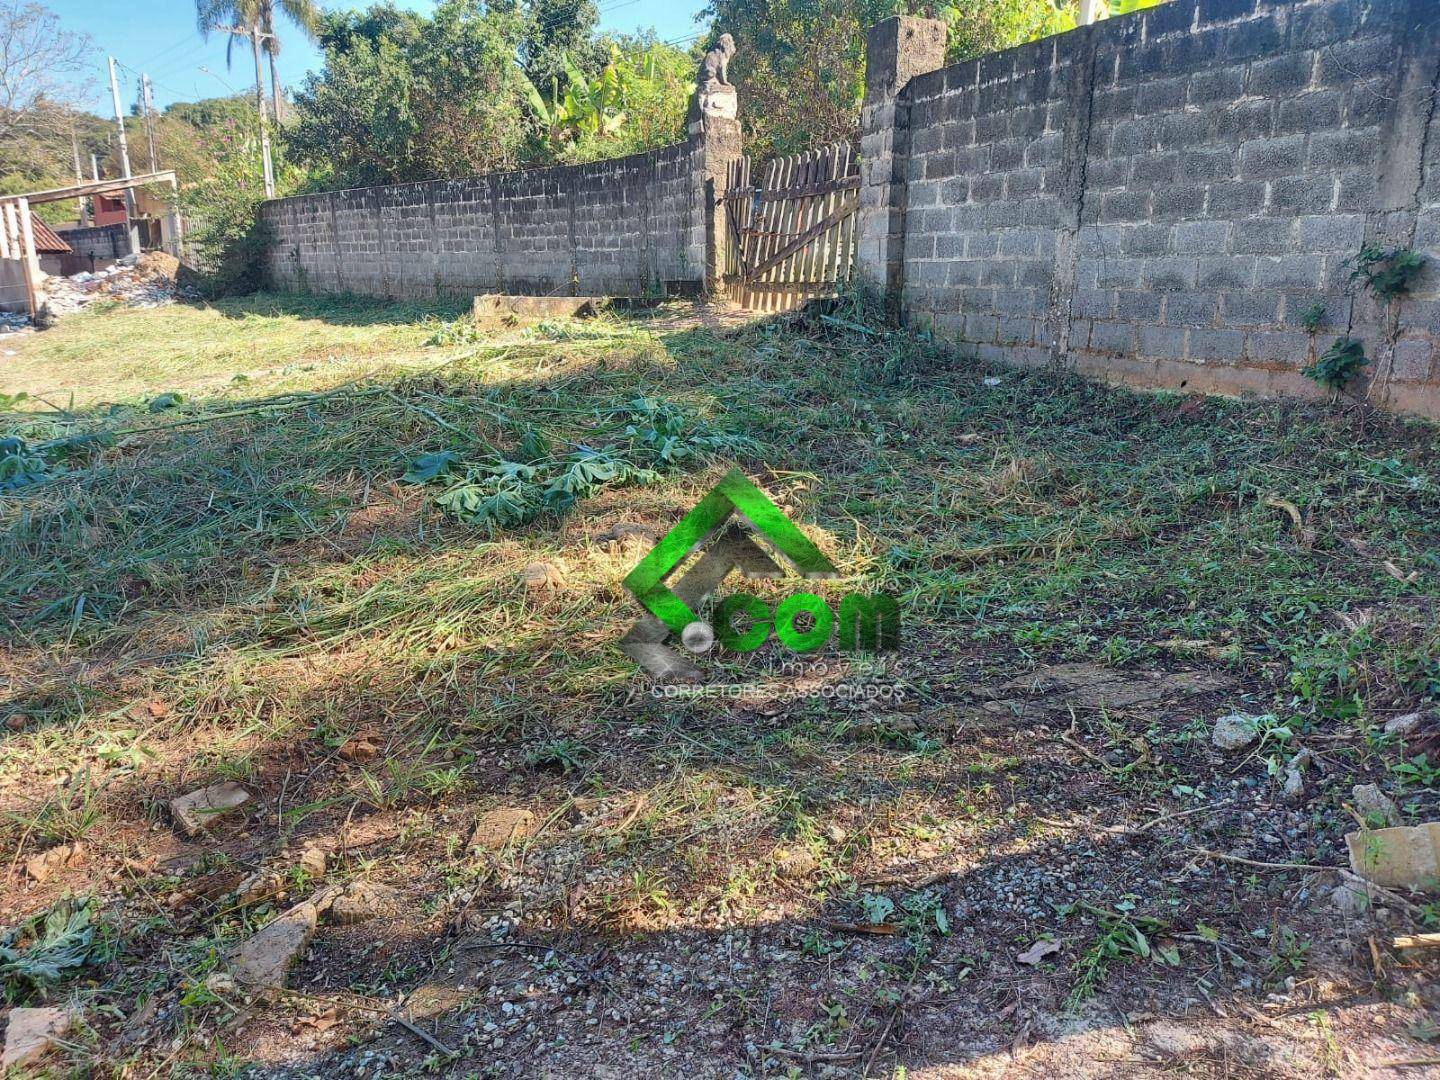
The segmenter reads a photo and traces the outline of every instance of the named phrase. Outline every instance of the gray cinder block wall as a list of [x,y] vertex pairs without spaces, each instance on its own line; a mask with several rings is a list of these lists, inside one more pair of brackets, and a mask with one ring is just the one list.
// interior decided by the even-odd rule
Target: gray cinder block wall
[[112,261],[130,254],[128,229],[122,224],[117,224],[60,230],[56,233],[69,244],[76,259],[82,260]]
[[739,125],[715,118],[684,143],[620,159],[467,178],[337,191],[267,201],[260,215],[271,236],[266,269],[271,284],[280,289],[415,299],[494,292],[579,295],[639,295],[657,292],[697,294],[719,279],[714,273],[723,240],[718,215],[726,164],[740,153]]
[[[1020,364],[1061,364],[1129,384],[1210,392],[1317,395],[1322,391],[1297,371],[1342,334],[1361,339],[1372,362],[1362,389],[1377,405],[1440,417],[1440,4],[1433,0],[1175,0],[1160,7],[945,68],[942,35],[930,20],[891,19],[871,30],[862,130],[862,194],[858,269],[914,324],[926,324],[989,359]],[[1388,307],[1350,283],[1347,262],[1367,242],[1415,249],[1427,261],[1417,289]],[[1317,302],[1326,313],[1317,334],[1307,334],[1301,315]]]

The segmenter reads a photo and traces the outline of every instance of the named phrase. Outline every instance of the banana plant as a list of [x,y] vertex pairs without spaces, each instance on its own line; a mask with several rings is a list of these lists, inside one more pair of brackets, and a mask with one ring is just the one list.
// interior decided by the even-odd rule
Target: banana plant
[[[1012,45],[1076,29],[1079,24],[1079,6],[1075,0],[947,0],[934,8],[934,16],[947,22],[951,58],[966,58]],[[1096,0],[1091,15],[1093,21],[1132,13],[1163,3],[1168,0]]]
[[556,145],[587,136],[611,137],[622,128],[626,119],[625,108],[629,95],[639,80],[652,80],[655,76],[653,55],[647,52],[638,65],[627,58],[612,44],[609,59],[603,69],[593,77],[587,77],[565,53],[562,57],[567,83],[562,95],[556,79],[548,104],[532,81],[521,71],[520,76],[527,99],[535,115],[548,130],[551,142]]
[[1114,17],[1129,14],[1167,2],[1167,0],[1108,0],[1106,6],[1109,17]]

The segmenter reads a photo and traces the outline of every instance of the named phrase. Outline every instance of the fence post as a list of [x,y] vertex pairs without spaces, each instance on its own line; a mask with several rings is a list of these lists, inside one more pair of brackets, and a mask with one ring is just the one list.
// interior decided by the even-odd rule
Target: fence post
[[906,171],[909,149],[909,105],[904,91],[912,78],[944,66],[947,24],[940,20],[896,16],[871,27],[867,35],[865,92],[861,112],[859,218],[855,269],[858,282],[883,292],[891,317],[899,318],[902,286]]
[[701,259],[702,292],[706,295],[716,295],[723,287],[727,245],[724,200],[729,163],[741,156],[742,134],[738,119],[710,115],[691,125],[692,154],[691,166],[696,204],[702,208],[703,249],[696,253]]

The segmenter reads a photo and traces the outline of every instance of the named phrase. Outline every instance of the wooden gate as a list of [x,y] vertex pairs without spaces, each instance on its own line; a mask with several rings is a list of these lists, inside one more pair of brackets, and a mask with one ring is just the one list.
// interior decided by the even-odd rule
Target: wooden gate
[[730,297],[742,306],[763,311],[788,311],[810,298],[834,295],[839,285],[849,279],[854,258],[859,179],[857,159],[848,144],[837,143],[822,148],[771,160],[765,166],[762,184],[752,187],[750,158],[744,157],[730,163],[724,200],[727,220],[726,278]]

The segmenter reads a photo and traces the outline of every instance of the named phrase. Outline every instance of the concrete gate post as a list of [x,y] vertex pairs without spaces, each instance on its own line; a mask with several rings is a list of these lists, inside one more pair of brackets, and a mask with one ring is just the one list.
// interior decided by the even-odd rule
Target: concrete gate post
[[867,34],[866,83],[861,116],[859,205],[857,231],[856,277],[862,284],[883,293],[889,313],[898,321],[903,283],[906,168],[909,151],[909,106],[904,92],[912,78],[945,66],[946,24],[940,20],[896,16],[871,27]]
[[722,290],[727,239],[724,202],[728,164],[742,155],[742,133],[738,118],[707,116],[696,125],[692,125],[691,138],[695,148],[692,163],[692,181],[696,186],[695,198],[701,208],[704,233],[702,271],[704,295],[715,296]]

